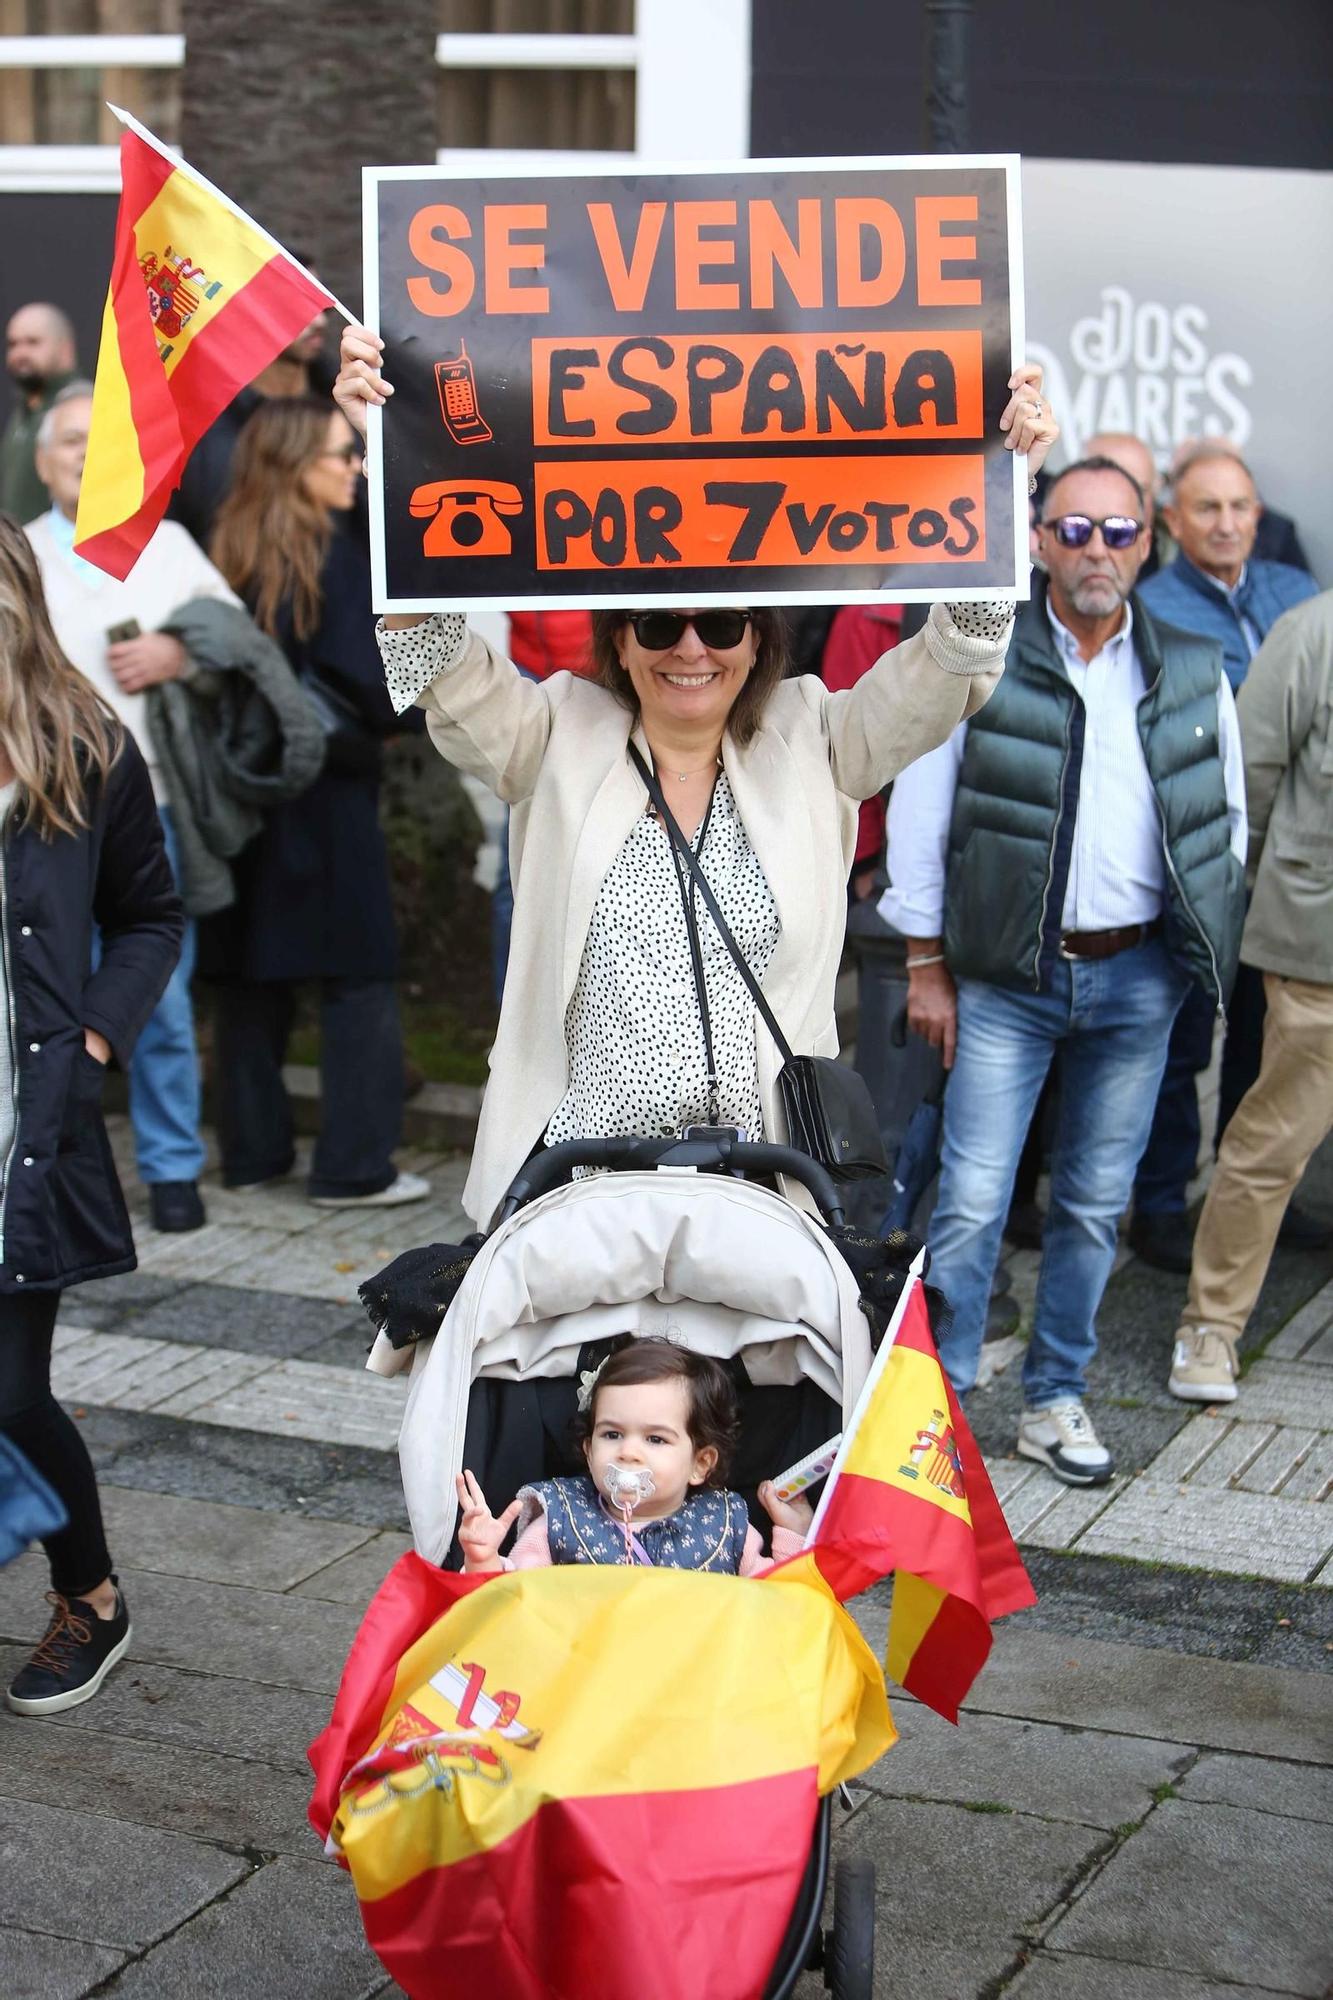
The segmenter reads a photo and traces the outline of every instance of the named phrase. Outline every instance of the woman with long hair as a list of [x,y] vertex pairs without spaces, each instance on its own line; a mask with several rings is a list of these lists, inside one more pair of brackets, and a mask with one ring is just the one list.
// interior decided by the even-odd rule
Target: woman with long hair
[[295,1160],[294,1125],[282,1071],[299,983],[319,982],[322,1117],[308,1184],[310,1199],[323,1206],[388,1206],[419,1199],[430,1191],[422,1177],[394,1170],[404,1094],[401,1038],[394,981],[398,965],[387,856],[378,818],[381,737],[402,731],[388,698],[372,629],[368,562],[339,524],[355,505],[362,446],[342,414],[312,397],[268,399],[248,420],[237,443],[230,489],[218,513],[209,553],[263,630],[279,643],[324,720],[329,748],[324,772],[309,791],[269,814],[262,833],[238,860],[236,906],[205,925],[203,969],[219,983],[215,1046],[223,1178],[229,1187],[252,1186],[285,1176]]
[[[43,1539],[51,1570],[53,1612],[46,1635],[6,1692],[8,1705],[19,1714],[49,1714],[89,1699],[130,1643],[129,1615],[108,1552],[92,1462],[78,1430],[50,1393],[50,1350],[62,1290],[75,1283],[131,1270],[137,1259],[100,1107],[105,1067],[113,1052],[123,1069],[173,970],[184,928],[146,767],[138,750],[99,695],[64,657],[52,632],[34,551],[16,522],[0,514],[0,985],[0,1429],[54,1489],[68,1517],[65,1526]],[[93,926],[100,932],[102,954],[92,970]]]

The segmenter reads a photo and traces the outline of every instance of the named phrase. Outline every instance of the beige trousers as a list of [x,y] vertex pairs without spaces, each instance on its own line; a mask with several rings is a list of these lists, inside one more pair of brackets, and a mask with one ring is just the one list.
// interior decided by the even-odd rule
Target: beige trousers
[[1226,1128],[1195,1239],[1188,1301],[1181,1319],[1185,1327],[1204,1325],[1237,1338],[1243,1330],[1262,1286],[1287,1202],[1313,1153],[1333,1125],[1333,985],[1264,974],[1267,1007],[1260,1074]]

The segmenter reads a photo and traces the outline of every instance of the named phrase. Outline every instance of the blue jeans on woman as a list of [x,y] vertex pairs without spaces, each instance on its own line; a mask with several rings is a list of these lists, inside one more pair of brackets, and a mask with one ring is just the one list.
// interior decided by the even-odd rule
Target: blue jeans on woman
[[[129,1104],[139,1178],[144,1185],[196,1181],[204,1169],[206,1150],[200,1135],[201,1089],[191,986],[196,950],[196,924],[188,918],[182,937],[179,958],[166,988],[143,1029],[132,1053],[129,1075]],[[159,803],[166,856],[177,888],[180,884],[179,849],[171,809]],[[93,937],[93,968],[100,962],[100,938]]]
[[1095,1318],[1115,1255],[1117,1227],[1151,1123],[1172,1024],[1190,981],[1158,938],[1104,960],[1059,960],[1048,992],[1037,994],[966,980],[959,981],[957,1055],[945,1096],[940,1194],[929,1228],[932,1279],[954,1307],[953,1325],[941,1344],[941,1358],[959,1393],[974,1386],[986,1320],[986,1307],[1017,1166],[1031,1118],[1057,1046],[1062,1049],[1059,1109],[1051,1161],[1051,1189],[1031,1338],[1023,1370],[1024,1404],[1035,1410],[1084,1395],[1086,1371],[1096,1348]]

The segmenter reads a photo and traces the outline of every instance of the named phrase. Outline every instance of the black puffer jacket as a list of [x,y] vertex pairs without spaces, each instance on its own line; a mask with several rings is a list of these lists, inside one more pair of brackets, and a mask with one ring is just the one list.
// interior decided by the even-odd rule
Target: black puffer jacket
[[[2,851],[2,915],[10,1004],[0,1030],[10,1038],[17,1084],[17,1128],[4,1171],[2,1292],[61,1287],[134,1268],[133,1239],[100,1108],[104,1071],[84,1047],[84,1026],[105,1036],[123,1067],[171,975],[179,953],[185,918],[170,875],[147,769],[128,737],[104,782],[89,782],[89,827],[45,842],[33,828],[10,821]],[[90,971],[93,922],[101,930],[102,956],[96,971]]]

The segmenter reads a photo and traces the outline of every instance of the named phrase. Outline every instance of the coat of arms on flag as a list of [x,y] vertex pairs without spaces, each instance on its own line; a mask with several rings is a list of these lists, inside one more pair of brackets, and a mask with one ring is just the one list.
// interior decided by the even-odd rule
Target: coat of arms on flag
[[158,337],[159,355],[165,361],[171,351],[170,343],[178,336],[200,308],[204,297],[213,299],[223,288],[221,279],[209,284],[202,266],[194,263],[184,254],[177,254],[169,243],[160,256],[153,250],[141,256],[139,262],[147,293],[150,312]]

